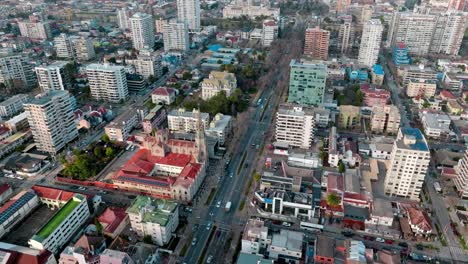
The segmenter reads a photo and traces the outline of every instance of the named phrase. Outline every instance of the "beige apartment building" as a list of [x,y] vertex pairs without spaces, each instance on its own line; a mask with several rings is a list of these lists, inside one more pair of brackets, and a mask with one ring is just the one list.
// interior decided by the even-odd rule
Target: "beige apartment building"
[[434,96],[436,91],[437,86],[436,81],[435,79],[410,79],[408,84],[407,86],[407,90],[406,92],[408,97],[414,97],[421,96],[427,98]]
[[393,105],[386,105],[382,106],[380,105],[376,105],[372,107],[371,124],[371,128],[372,132],[381,133],[392,133],[397,134],[400,124],[400,113],[397,107]]

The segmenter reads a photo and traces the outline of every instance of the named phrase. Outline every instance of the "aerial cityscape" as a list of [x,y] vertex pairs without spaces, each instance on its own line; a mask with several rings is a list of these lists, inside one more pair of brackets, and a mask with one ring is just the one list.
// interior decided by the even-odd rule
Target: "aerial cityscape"
[[462,0],[67,0],[1,0],[0,12],[0,264],[327,264],[468,263],[468,1]]

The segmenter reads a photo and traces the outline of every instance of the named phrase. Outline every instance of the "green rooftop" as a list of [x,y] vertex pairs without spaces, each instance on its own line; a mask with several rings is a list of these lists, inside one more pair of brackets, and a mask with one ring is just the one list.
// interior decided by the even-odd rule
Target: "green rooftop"
[[178,205],[176,202],[171,201],[163,199],[159,199],[147,196],[138,196],[132,203],[130,207],[127,209],[127,213],[134,214],[142,213],[142,221],[145,222],[155,223],[160,225],[165,226],[170,218],[172,216]]
[[33,239],[37,240],[36,237],[37,237],[42,240],[46,239],[49,235],[53,233],[56,228],[59,227],[62,222],[73,212],[76,207],[78,207],[82,200],[86,198],[80,195],[76,195],[71,199],[62,207],[59,210],[36,234],[33,238]]

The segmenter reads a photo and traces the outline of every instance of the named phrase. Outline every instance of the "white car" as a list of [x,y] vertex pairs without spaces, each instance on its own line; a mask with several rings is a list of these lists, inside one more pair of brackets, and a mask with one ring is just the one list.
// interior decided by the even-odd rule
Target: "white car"
[[208,223],[206,230],[210,230],[211,226],[211,223]]
[[221,201],[218,201],[216,206],[218,209],[221,205]]
[[19,176],[15,176],[13,177],[20,180],[24,180],[24,177]]
[[88,189],[85,187],[79,187],[78,189],[83,191]]

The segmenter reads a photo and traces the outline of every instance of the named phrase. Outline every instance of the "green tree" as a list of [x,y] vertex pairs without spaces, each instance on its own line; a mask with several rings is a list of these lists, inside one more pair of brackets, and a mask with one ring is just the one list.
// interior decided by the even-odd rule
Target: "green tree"
[[114,151],[111,147],[107,147],[106,150],[106,156],[110,158],[111,157],[113,157],[114,153]]
[[256,172],[257,173],[254,173],[253,177],[256,183],[257,182],[261,179],[261,177],[260,173]]
[[101,138],[101,140],[105,143],[109,143],[110,141],[110,139],[108,135],[106,134],[104,134]]
[[338,170],[340,173],[344,173],[346,169],[345,170],[345,166],[343,162],[342,161],[341,159],[338,163]]
[[337,206],[341,204],[341,200],[339,196],[338,195],[334,193],[331,193],[326,196],[326,202],[329,206],[333,207]]
[[102,234],[103,228],[102,224],[99,222],[98,218],[94,218],[94,224],[96,227],[97,232],[100,234]]
[[101,147],[97,146],[95,147],[93,152],[95,156],[99,159],[101,159],[103,155],[103,151]]
[[425,99],[422,105],[423,108],[429,108],[430,107],[430,103],[426,100]]
[[151,236],[149,235],[145,235],[143,239],[143,242],[149,244],[153,244],[153,240]]
[[192,78],[192,74],[189,72],[184,72],[182,78],[185,80],[191,79]]
[[364,94],[359,90],[355,93],[355,95],[353,99],[352,105],[357,106],[361,106],[364,98]]

